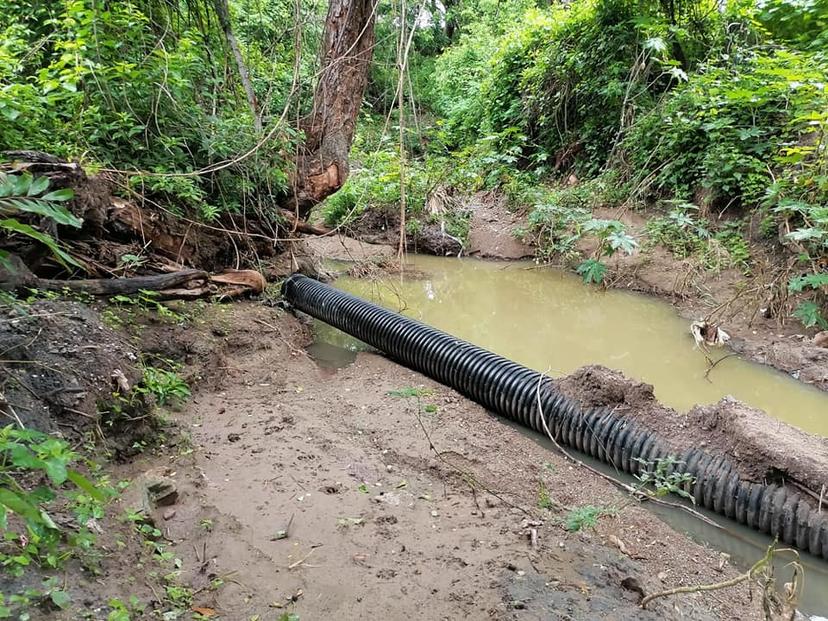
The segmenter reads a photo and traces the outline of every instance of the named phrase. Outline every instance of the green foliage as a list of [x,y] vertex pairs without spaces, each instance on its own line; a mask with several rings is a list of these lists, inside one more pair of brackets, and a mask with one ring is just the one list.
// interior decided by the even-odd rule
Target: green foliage
[[[9,426],[0,430],[0,530],[3,534],[0,549],[0,566],[13,575],[20,576],[32,564],[49,569],[58,569],[69,556],[89,554],[96,538],[88,525],[91,519],[102,517],[104,504],[116,494],[103,477],[93,482],[73,466],[83,461],[66,442],[35,431],[18,429]],[[53,507],[71,512],[75,522],[72,528],[65,530],[57,524],[49,512]],[[49,597],[64,599],[56,588]],[[86,467],[96,467],[90,461]]]
[[659,244],[670,250],[677,258],[697,257],[706,268],[717,271],[729,267],[735,267],[747,272],[750,266],[750,248],[742,232],[743,223],[739,221],[731,221],[721,225],[718,231],[712,231],[708,222],[697,216],[698,206],[679,200],[664,202],[674,205],[666,216],[650,218],[646,225],[649,245]]
[[[256,150],[256,156],[203,176],[179,176],[245,153],[259,143],[236,73],[228,68],[224,37],[210,3],[121,2],[101,3],[97,0],[62,0],[29,3],[18,0],[0,0],[0,12],[4,17],[0,35],[0,149],[34,149],[125,170],[149,172],[132,180],[131,187],[177,211],[208,221],[220,213],[254,211],[270,218],[273,198],[283,194],[287,186],[287,158],[298,135],[288,130],[278,131]],[[276,0],[257,3],[257,11],[248,0],[234,0],[230,4],[265,118],[281,112],[292,82],[294,49],[281,41],[284,28],[293,22],[293,4]],[[313,58],[316,38],[308,31],[304,51]],[[313,8],[302,8],[303,17],[313,16]]]
[[586,284],[602,284],[606,273],[607,267],[605,264],[598,260],[594,259],[588,259],[579,264],[576,269],[576,273],[578,273]]
[[162,303],[158,300],[159,294],[157,291],[145,290],[140,290],[138,294],[132,295],[117,295],[110,298],[110,302],[121,309],[128,308],[133,308],[156,313],[160,317],[176,323],[183,323],[188,319],[188,315],[176,312],[167,305]]
[[821,313],[820,305],[812,301],[802,301],[793,312],[794,317],[798,318],[806,328],[818,327],[821,329],[828,329],[828,321]]
[[[660,193],[687,199],[703,188],[706,203],[722,209],[736,205],[753,206],[765,200],[777,207],[793,186],[805,188],[814,181],[794,179],[815,151],[807,144],[797,145],[800,136],[813,134],[824,121],[828,97],[822,84],[827,69],[813,57],[792,51],[760,48],[712,60],[685,84],[678,87],[658,106],[638,120],[624,142],[631,166],[651,193]],[[782,167],[781,174],[773,175],[765,163],[773,159]]]
[[820,273],[816,274],[808,274],[792,278],[789,282],[788,287],[790,292],[801,292],[808,288],[817,290],[823,287],[828,287],[828,273]]
[[639,490],[645,490],[657,497],[662,497],[668,494],[672,493],[694,501],[694,497],[688,491],[695,482],[695,478],[689,473],[683,472],[678,469],[685,463],[678,460],[672,455],[665,458],[659,458],[654,462],[638,458],[634,459],[642,464],[642,469],[635,477],[640,483],[635,487]]
[[143,377],[142,384],[134,390],[152,394],[159,406],[169,405],[180,405],[191,397],[191,393],[188,385],[174,369],[165,369],[146,365],[143,370]]
[[599,519],[602,517],[615,514],[615,510],[611,508],[591,505],[584,505],[571,509],[564,518],[564,525],[567,530],[571,532],[576,532],[584,528],[594,528],[597,524]]
[[[46,246],[52,254],[62,265],[80,267],[79,263],[63,250],[52,236],[37,229],[30,225],[20,221],[21,216],[38,216],[52,221],[56,224],[79,228],[82,224],[82,220],[76,217],[65,207],[61,204],[73,198],[73,191],[68,189],[48,191],[50,180],[46,177],[35,178],[29,173],[17,174],[7,174],[0,172],[0,230],[7,235],[23,235]],[[8,251],[0,250],[0,265],[8,265]]]

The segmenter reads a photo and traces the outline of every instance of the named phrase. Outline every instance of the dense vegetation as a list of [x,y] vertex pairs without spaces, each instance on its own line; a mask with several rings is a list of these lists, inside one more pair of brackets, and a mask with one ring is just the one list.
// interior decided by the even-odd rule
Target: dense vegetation
[[[527,2],[491,3],[482,0],[450,10],[458,26],[454,37],[436,52],[433,80],[418,93],[421,108],[427,111],[426,140],[410,138],[411,152],[427,141],[426,153],[415,164],[408,191],[419,198],[410,209],[425,204],[420,196],[441,183],[469,190],[500,188],[515,207],[529,208],[529,235],[543,257],[573,261],[586,281],[602,282],[606,268],[601,257],[637,246],[619,221],[593,218],[593,208],[623,206],[648,210],[648,244],[661,243],[680,256],[695,255],[708,269],[736,268],[751,274],[750,243],[768,246],[789,272],[789,289],[813,294],[795,312],[805,325],[825,328],[826,252],[828,248],[828,91],[828,3],[787,1],[726,4],[693,0],[685,2],[631,2],[627,0],[586,0],[541,8]],[[377,143],[361,158],[368,164],[349,186],[372,197],[359,206],[390,205],[398,198],[376,186],[396,179],[388,172],[397,160],[390,146]],[[332,224],[343,218],[346,194],[331,200],[326,214]],[[597,250],[586,258],[577,251],[577,241],[586,233],[597,237]]]
[[[530,210],[526,236],[536,241],[540,257],[573,263],[588,282],[604,280],[603,256],[658,242],[680,256],[696,256],[710,269],[733,267],[751,273],[750,242],[764,242],[787,262],[791,290],[812,292],[798,314],[807,326],[825,325],[825,257],[828,246],[828,92],[828,4],[825,0],[718,3],[711,0],[581,0],[548,6],[525,0],[469,0],[417,5],[377,4],[376,43],[349,183],[316,211],[330,225],[353,225],[367,209],[397,214],[403,200],[408,232],[439,219],[447,233],[463,239],[469,222],[462,210],[429,208],[429,199],[447,188],[456,195],[486,188],[502,191],[514,207]],[[238,213],[273,219],[288,190],[293,153],[302,136],[299,119],[309,111],[326,6],[299,6],[284,0],[169,0],[28,2],[0,0],[5,22],[0,54],[0,149],[39,149],[111,173],[123,194],[137,194],[174,213],[209,223]],[[619,221],[593,218],[595,207],[622,206],[648,209],[648,239],[633,240]],[[249,73],[254,100],[251,105],[219,16],[224,4]],[[585,234],[597,236],[597,250],[587,257],[578,252],[578,240]],[[12,177],[4,187],[26,182]]]

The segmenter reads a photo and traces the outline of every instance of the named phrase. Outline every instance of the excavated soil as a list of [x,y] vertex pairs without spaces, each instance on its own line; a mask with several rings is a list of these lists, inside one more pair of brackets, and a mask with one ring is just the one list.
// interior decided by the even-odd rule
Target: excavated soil
[[[76,301],[40,300],[28,305],[0,305],[0,397],[2,401],[2,412],[7,421],[53,433],[57,432],[78,437],[97,428],[113,399],[113,392],[120,390],[125,393],[142,378],[138,365],[139,351],[122,335],[103,324],[99,314],[86,305]],[[148,404],[140,398],[130,402],[128,415],[139,418],[148,410]],[[138,430],[118,428],[120,443],[128,443]]]
[[814,499],[818,499],[828,486],[828,438],[811,435],[781,421],[771,418],[761,411],[728,397],[715,404],[696,407],[684,415],[662,405],[655,398],[652,385],[627,379],[617,371],[595,365],[582,368],[555,383],[560,390],[584,407],[611,407],[620,415],[632,418],[658,433],[679,454],[691,448],[702,448],[717,454],[724,454],[737,466],[742,478],[758,482],[790,482],[808,490]]
[[[190,448],[146,456],[120,468],[117,476],[131,478],[162,475],[178,489],[176,504],[159,508],[154,516],[174,556],[183,559],[181,581],[195,590],[193,606],[225,619],[275,618],[289,610],[305,619],[404,618],[585,619],[760,619],[759,598],[745,585],[724,591],[678,596],[655,602],[646,612],[637,605],[642,595],[673,586],[717,582],[737,575],[720,555],[690,541],[629,501],[609,483],[574,465],[447,388],[376,355],[360,353],[353,365],[335,372],[319,368],[302,349],[308,338],[307,328],[290,315],[253,303],[211,308],[184,333],[141,331],[149,342],[195,339],[192,376],[208,377],[182,412],[171,413]],[[587,505],[624,508],[599,519],[596,527],[570,533],[562,526],[569,509]],[[87,588],[99,598],[126,597],[136,580],[91,580]],[[392,393],[414,388],[420,396],[407,398]],[[146,568],[135,573],[140,586]]]

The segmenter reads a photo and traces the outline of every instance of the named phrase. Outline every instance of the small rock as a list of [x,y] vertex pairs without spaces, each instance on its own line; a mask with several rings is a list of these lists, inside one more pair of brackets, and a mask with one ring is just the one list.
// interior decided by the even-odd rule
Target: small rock
[[437,518],[435,517],[439,517],[439,515],[438,511],[434,510],[431,511],[431,516]]
[[149,483],[146,488],[148,497],[151,503],[157,506],[167,506],[175,504],[178,498],[178,492],[174,481],[168,478],[157,478]]
[[813,345],[819,347],[828,348],[828,331],[822,331],[818,333],[813,337]]
[[165,520],[169,520],[175,517],[176,513],[176,509],[167,509],[163,514],[163,519]]

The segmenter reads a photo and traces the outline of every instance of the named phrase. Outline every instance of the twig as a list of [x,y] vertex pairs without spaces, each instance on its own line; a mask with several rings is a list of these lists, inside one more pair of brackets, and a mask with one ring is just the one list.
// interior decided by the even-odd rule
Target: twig
[[704,375],[704,377],[708,382],[712,382],[709,378],[710,373],[718,364],[727,359],[733,357],[738,356],[738,352],[732,352],[720,358],[711,364],[709,366],[707,370]]
[[673,595],[687,593],[693,593],[717,590],[732,587],[753,578],[754,574],[769,564],[772,560],[776,543],[774,542],[767,550],[765,555],[758,561],[746,572],[729,580],[717,583],[692,586],[683,586],[655,593],[645,597],[641,602],[641,607],[646,608],[647,604],[656,599]]
[[290,570],[295,568],[302,564],[302,563],[310,557],[316,548],[317,547],[313,547],[306,555],[297,561],[289,565],[288,568]]
[[438,451],[424,425],[420,416],[419,398],[418,400],[418,409],[416,418],[429,444],[429,448],[433,451],[439,460],[460,474],[471,488],[476,502],[476,495],[474,495],[474,484],[477,484],[488,493],[512,508],[516,508],[526,515],[531,515],[527,510],[509,501],[487,486],[483,484],[472,474],[458,467],[445,459],[444,455],[453,451]]

